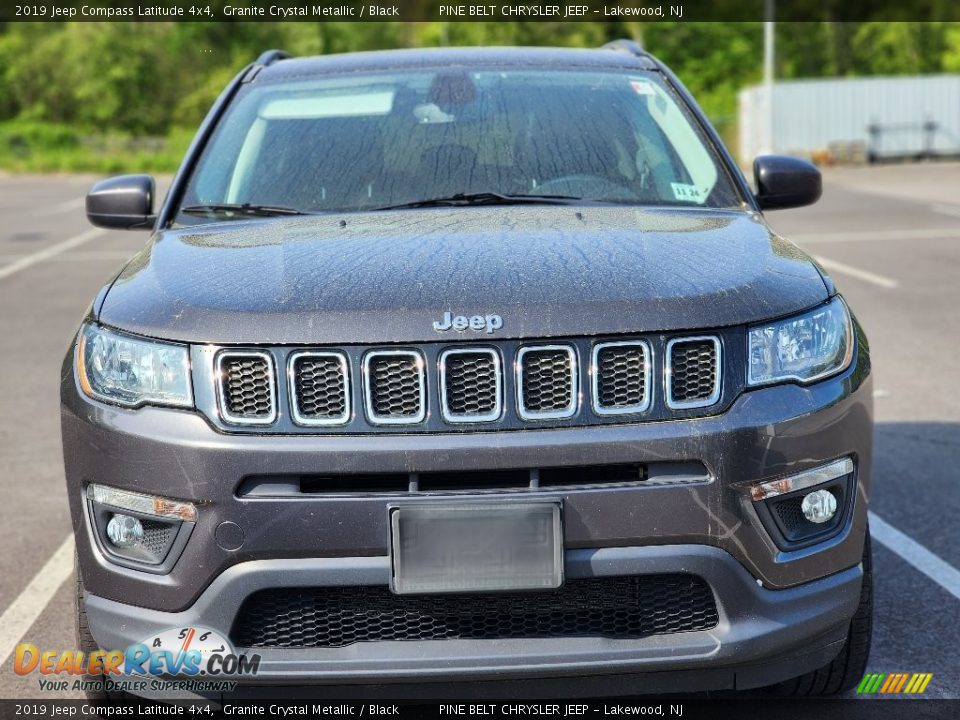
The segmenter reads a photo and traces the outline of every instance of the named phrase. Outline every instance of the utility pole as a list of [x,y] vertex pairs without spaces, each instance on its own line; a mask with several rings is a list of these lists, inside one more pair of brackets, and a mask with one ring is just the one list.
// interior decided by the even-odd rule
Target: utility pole
[[775,62],[775,0],[765,0],[763,77],[765,108],[765,126],[763,149],[764,154],[770,154],[775,152],[774,131],[774,107],[773,103]]

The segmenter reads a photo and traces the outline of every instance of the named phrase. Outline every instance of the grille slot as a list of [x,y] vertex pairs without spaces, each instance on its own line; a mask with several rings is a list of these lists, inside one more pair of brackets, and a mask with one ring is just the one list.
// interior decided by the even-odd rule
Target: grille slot
[[350,420],[350,393],[348,363],[347,359],[342,353],[299,352],[292,354],[289,360],[293,419],[298,425],[342,425]]
[[417,478],[417,492],[422,493],[445,492],[470,492],[522,490],[529,490],[531,482],[529,469],[512,469],[514,470],[457,471],[418,473]]
[[310,476],[300,476],[298,485],[300,493],[307,494],[397,494],[410,492],[410,475],[405,473],[371,473],[369,474]]
[[645,412],[651,405],[650,389],[651,361],[652,355],[649,345],[645,342],[598,343],[593,350],[593,399],[595,413],[602,415],[609,415]]
[[548,489],[556,487],[577,486],[585,487],[639,483],[647,480],[647,469],[645,465],[639,464],[622,464],[618,465],[572,466],[545,468],[539,470],[539,488]]
[[624,577],[605,577],[571,580],[557,590],[495,594],[399,596],[382,586],[272,589],[256,592],[245,600],[232,627],[231,640],[236,646],[246,648],[339,648],[359,642],[460,639],[487,640],[518,638],[601,637],[626,639],[710,629],[719,622],[712,591],[701,578],[683,573]]
[[365,399],[368,419],[375,424],[412,424],[421,422],[426,418],[425,365],[422,356],[416,351],[373,351],[366,355],[363,362]]
[[221,353],[217,357],[218,382],[221,417],[227,422],[233,424],[270,424],[276,420],[277,414],[274,381],[274,370],[271,354],[264,352],[247,351],[241,352],[230,351]]
[[534,420],[572,417],[577,412],[578,392],[576,352],[572,347],[564,345],[546,345],[521,348],[517,354],[517,364],[518,412],[521,418]]
[[458,423],[473,422],[490,422],[499,419],[502,413],[502,386],[500,357],[496,350],[486,348],[474,349],[448,349],[440,355],[440,375],[441,409],[445,420]]
[[721,348],[719,339],[715,336],[673,339],[667,343],[668,364],[666,373],[667,389],[667,406],[673,409],[680,409],[704,407],[715,404],[720,399],[721,375]]

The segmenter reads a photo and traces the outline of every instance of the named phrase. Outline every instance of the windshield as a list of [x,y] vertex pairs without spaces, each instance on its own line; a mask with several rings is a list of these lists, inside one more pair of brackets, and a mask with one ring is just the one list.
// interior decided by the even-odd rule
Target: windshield
[[307,212],[344,212],[369,210],[480,193],[605,203],[721,207],[736,206],[740,199],[712,146],[658,73],[634,71],[420,68],[411,71],[353,74],[245,85],[207,146],[184,195],[177,221],[186,224],[208,221],[227,205]]

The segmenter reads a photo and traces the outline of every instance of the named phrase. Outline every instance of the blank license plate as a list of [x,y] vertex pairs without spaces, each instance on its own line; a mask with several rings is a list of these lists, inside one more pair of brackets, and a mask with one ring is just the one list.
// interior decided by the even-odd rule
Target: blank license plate
[[391,508],[392,590],[399,594],[508,591],[558,588],[563,580],[561,516],[559,503],[539,502],[514,504],[494,503],[408,505]]

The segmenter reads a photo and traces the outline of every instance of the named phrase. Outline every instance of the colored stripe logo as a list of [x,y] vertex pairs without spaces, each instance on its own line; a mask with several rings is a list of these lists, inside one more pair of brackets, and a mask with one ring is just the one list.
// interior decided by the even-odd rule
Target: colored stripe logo
[[857,688],[857,694],[923,694],[934,675],[931,673],[867,673],[863,678]]

